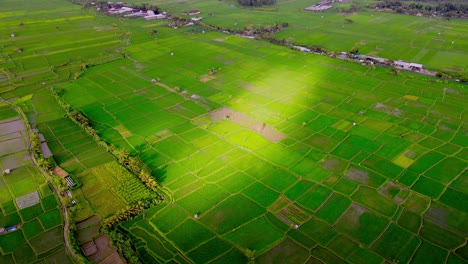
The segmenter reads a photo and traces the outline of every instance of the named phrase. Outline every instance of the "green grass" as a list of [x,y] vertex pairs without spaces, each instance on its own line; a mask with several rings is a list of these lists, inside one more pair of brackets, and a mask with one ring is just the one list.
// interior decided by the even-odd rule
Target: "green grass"
[[321,219],[330,224],[333,225],[344,212],[351,204],[351,200],[345,197],[338,194],[334,193],[327,201],[317,212],[316,216]]
[[267,187],[263,184],[256,182],[249,187],[243,191],[243,194],[254,201],[255,201],[263,207],[267,207],[274,203],[277,199],[279,195],[278,193],[271,189]]
[[6,202],[2,204],[1,203],[1,207],[6,215],[13,213],[17,211],[17,209],[13,200],[11,200]]
[[194,249],[187,254],[195,263],[206,263],[213,259],[214,259],[232,249],[232,245],[225,241],[217,237],[216,237],[211,240],[200,246]]
[[348,256],[358,248],[359,248],[359,244],[350,239],[346,236],[340,234],[340,235],[337,236],[329,243],[328,248],[339,256],[343,258],[344,259]]
[[413,236],[411,233],[392,223],[389,228],[385,232],[377,241],[376,243],[372,245],[372,249],[376,252],[383,256],[387,259],[396,259],[404,249],[409,242]]
[[332,194],[331,190],[325,187],[318,185],[306,193],[300,198],[298,199],[298,203],[303,206],[313,211],[317,210],[328,198]]
[[411,188],[416,191],[425,195],[429,197],[435,198],[439,197],[442,193],[444,189],[444,185],[438,182],[426,177],[422,176],[418,180]]
[[201,218],[200,221],[207,225],[210,229],[219,234],[224,234],[257,217],[264,213],[265,209],[251,200],[242,195],[236,195],[229,198],[221,203],[216,207]]
[[373,241],[383,232],[388,224],[388,220],[375,214],[364,208],[358,205],[353,204],[345,213],[340,219],[336,225],[337,230],[341,232],[345,233],[349,235],[358,241],[366,245],[370,244]]
[[51,228],[61,224],[62,219],[61,218],[60,212],[58,209],[54,209],[45,213],[40,216],[39,215],[39,220],[40,220],[45,230],[47,230]]
[[18,231],[13,232],[0,236],[0,247],[3,253],[5,254],[13,252],[26,242],[22,232],[18,230]]
[[23,225],[21,228],[26,238],[29,239],[43,232],[45,230],[37,219],[36,219]]
[[168,239],[173,240],[182,251],[187,251],[196,247],[202,243],[214,237],[214,233],[213,233],[208,229],[196,221],[192,219],[188,219],[180,225],[167,235]]
[[443,228],[436,224],[430,222],[424,221],[423,226],[420,231],[421,237],[429,241],[446,249],[453,250],[457,248],[464,243],[464,239],[456,234],[449,231]]
[[41,204],[37,204],[20,210],[19,211],[21,217],[24,222],[28,222],[35,218],[39,216],[43,213],[43,211],[41,207]]
[[155,215],[151,220],[159,229],[165,233],[167,233],[171,230],[173,229],[187,218],[187,215],[177,207],[169,206],[167,206],[157,213]]
[[233,231],[224,236],[224,238],[233,243],[239,247],[243,248],[247,248],[253,250],[260,250],[278,241],[282,238],[283,234],[270,225],[266,221],[264,218],[259,218],[245,225],[240,228]]
[[385,260],[382,257],[368,249],[360,248],[359,248],[351,254],[346,260],[352,263],[356,263],[356,264],[365,262],[368,263],[374,263],[376,264],[381,263]]
[[338,233],[333,227],[319,219],[315,218],[311,219],[301,226],[299,230],[304,234],[308,236],[319,244],[321,245],[325,245],[329,243]]
[[393,201],[381,195],[371,188],[360,186],[357,191],[353,194],[352,199],[365,206],[370,209],[372,209],[390,218],[396,211],[398,207]]
[[439,262],[445,262],[446,258],[447,258],[448,254],[446,251],[441,248],[430,243],[425,241],[423,241],[421,245],[416,252],[413,258],[413,261],[418,262],[434,261]]
[[295,184],[285,191],[284,195],[291,200],[295,200],[300,197],[311,188],[316,184],[306,180],[302,180],[300,181],[299,181]]
[[63,229],[61,226],[57,226],[57,227],[45,232],[29,241],[30,244],[34,250],[38,255],[44,253],[45,253],[54,248],[60,246],[58,245],[62,245],[62,240],[63,236],[62,233]]
[[296,243],[290,239],[286,239],[281,243],[267,252],[258,257],[256,260],[259,263],[271,263],[275,262],[286,263],[301,263],[308,259],[309,254],[307,250]]

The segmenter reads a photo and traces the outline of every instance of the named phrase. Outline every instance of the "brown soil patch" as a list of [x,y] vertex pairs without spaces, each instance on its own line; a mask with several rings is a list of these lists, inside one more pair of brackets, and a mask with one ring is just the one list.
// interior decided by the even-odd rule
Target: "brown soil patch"
[[53,169],[53,174],[59,177],[64,178],[68,176],[69,176],[68,172],[67,172],[60,167],[58,166]]
[[368,172],[362,170],[356,169],[358,168],[351,167],[348,171],[344,176],[347,178],[360,183],[364,184],[368,184],[369,180],[369,177]]
[[278,214],[275,215],[275,216],[287,225],[290,226],[292,223],[284,217],[282,215]]
[[402,117],[404,115],[404,111],[395,107],[386,105],[381,103],[376,103],[373,108],[374,108],[374,110],[398,117]]
[[401,186],[391,181],[389,181],[384,184],[384,185],[379,191],[382,195],[390,199],[392,199],[402,190]]
[[214,79],[216,79],[216,76],[212,75],[205,75],[199,80],[204,83],[205,83]]
[[97,252],[89,257],[90,260],[95,263],[98,263],[104,260],[113,254],[117,254],[116,249],[115,247],[111,247],[110,243],[110,239],[109,237],[105,235],[101,235],[100,237],[95,240],[94,241],[97,247]]
[[83,253],[83,255],[87,257],[96,253],[97,251],[97,247],[94,242],[95,241],[91,241],[86,243],[80,247]]
[[114,127],[114,131],[115,129],[121,136],[125,138],[133,135],[132,134],[127,128],[126,128],[121,124],[119,125]]
[[282,133],[271,126],[260,122],[242,113],[233,110],[226,107],[211,112],[211,116],[214,122],[221,120],[226,119],[231,121],[242,126],[251,130],[261,135],[268,140],[272,142],[277,142],[287,137]]
[[99,264],[124,264],[123,260],[120,257],[117,253],[114,253],[112,254],[100,262]]
[[225,40],[225,38],[217,38],[213,40],[220,42],[224,42]]
[[25,130],[25,128],[23,122],[19,118],[17,119],[12,119],[2,120],[0,129],[0,135],[4,135]]
[[350,225],[356,227],[354,228],[359,228],[360,224],[360,219],[361,215],[368,211],[366,209],[366,208],[354,203],[352,203],[352,205],[348,208],[343,217],[342,221],[345,222],[349,223]]

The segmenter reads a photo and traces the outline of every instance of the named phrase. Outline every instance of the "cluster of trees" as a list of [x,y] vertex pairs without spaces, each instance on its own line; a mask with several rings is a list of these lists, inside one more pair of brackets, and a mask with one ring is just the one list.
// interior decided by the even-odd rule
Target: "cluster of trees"
[[118,223],[132,219],[136,216],[140,215],[142,213],[147,209],[153,206],[158,204],[160,200],[157,198],[148,198],[138,202],[131,206],[126,206],[128,207],[117,212],[112,216],[108,218],[103,221],[103,226],[102,231],[107,232],[114,228]]
[[272,25],[259,28],[255,28],[245,27],[242,29],[237,31],[236,33],[238,33],[242,35],[252,36],[256,38],[262,39],[266,39],[270,36],[271,36],[275,33],[280,32],[290,26],[287,22],[277,22]]
[[[56,162],[52,157],[44,158],[42,151],[42,144],[37,132],[30,135],[31,147],[31,151],[38,166],[50,175],[54,174],[52,173],[53,169],[57,166]],[[59,191],[64,191],[68,189],[67,183],[63,178],[57,177],[52,177],[52,179],[56,185]]]
[[39,167],[43,168],[42,169],[50,174],[55,167],[56,167],[56,163],[54,159],[51,157],[47,158],[44,158],[42,151],[42,144],[38,135],[38,133],[32,133],[30,137],[31,145],[31,151]]
[[97,131],[93,128],[90,120],[84,115],[80,112],[73,109],[69,104],[64,101],[58,91],[52,90],[53,95],[58,103],[66,112],[66,116],[79,126],[101,146],[103,147],[117,158],[118,162],[140,179],[149,189],[156,191],[159,185],[155,178],[151,174],[149,169],[136,157],[131,156],[129,152],[123,149],[119,149],[115,147],[109,143],[101,139]]
[[148,168],[135,156],[131,156],[129,152],[124,149],[115,148],[105,142],[100,144],[107,148],[106,149],[117,158],[118,162],[128,169],[131,172],[135,175],[151,190],[156,191],[159,185],[155,178],[151,174]]
[[419,13],[429,15],[435,12],[441,13],[445,16],[450,17],[468,17],[468,3],[463,1],[432,0],[428,1],[417,1],[407,4],[408,3],[401,0],[382,0],[374,4],[370,5],[370,7],[374,7],[386,9],[390,9],[398,13],[403,13],[414,14]]
[[463,74],[451,72],[445,71],[440,71],[436,73],[436,77],[443,79],[454,79],[459,81],[463,83],[468,83],[468,76],[467,74]]
[[128,263],[133,264],[137,264],[141,263],[138,257],[136,252],[131,243],[131,240],[121,232],[115,230],[111,230],[106,233],[106,234],[112,239],[113,243],[117,248],[121,256],[122,256],[126,259]]
[[257,6],[272,5],[276,4],[276,0],[237,0],[240,5],[247,6]]
[[161,8],[155,5],[147,3],[135,3],[131,5],[132,8],[146,11],[150,10],[154,12],[156,14],[160,14],[162,12]]

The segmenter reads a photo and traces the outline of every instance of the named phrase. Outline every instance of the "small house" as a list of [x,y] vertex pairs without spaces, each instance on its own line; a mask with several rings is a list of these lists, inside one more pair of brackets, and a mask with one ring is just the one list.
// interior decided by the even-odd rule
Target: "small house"
[[423,65],[422,64],[414,63],[410,63],[409,66],[411,70],[419,71],[423,69]]
[[6,228],[6,232],[11,232],[17,230],[17,227],[19,226],[15,225],[14,226],[8,227]]
[[68,177],[65,177],[66,182],[68,187],[73,187],[71,186],[75,185],[75,183],[71,177],[70,176],[66,176]]
[[415,71],[419,71],[423,69],[423,65],[421,64],[415,63],[411,63],[399,60],[398,60],[394,62],[395,69],[396,68],[406,70]]
[[63,178],[67,178],[65,177],[69,176],[68,172],[67,172],[60,167],[58,166],[54,168],[52,172],[53,172],[53,174],[57,176]]
[[202,13],[198,10],[191,10],[189,11],[188,11],[183,12],[187,15],[194,15]]
[[162,14],[155,14],[151,15],[148,15],[144,16],[144,19],[148,21],[149,20],[162,19],[166,18],[166,15]]
[[394,60],[394,64],[395,68],[405,69],[409,69],[409,63],[399,60],[395,61]]

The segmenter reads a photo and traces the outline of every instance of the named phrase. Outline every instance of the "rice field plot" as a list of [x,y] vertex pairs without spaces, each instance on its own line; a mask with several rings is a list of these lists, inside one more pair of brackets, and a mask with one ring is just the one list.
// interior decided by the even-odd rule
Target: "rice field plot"
[[[90,209],[101,217],[105,217],[111,215],[117,211],[135,203],[143,199],[154,197],[156,194],[141,183],[142,182],[115,161],[114,161],[86,170],[82,173],[77,175],[77,178],[84,183],[82,188],[72,192],[81,195],[84,200],[82,204],[78,204],[79,209],[86,212]],[[111,199],[112,203],[108,203]]]

